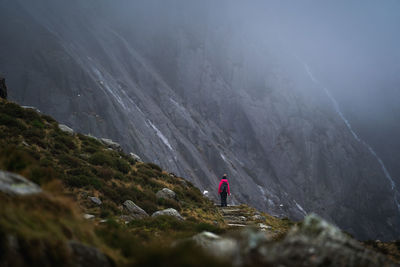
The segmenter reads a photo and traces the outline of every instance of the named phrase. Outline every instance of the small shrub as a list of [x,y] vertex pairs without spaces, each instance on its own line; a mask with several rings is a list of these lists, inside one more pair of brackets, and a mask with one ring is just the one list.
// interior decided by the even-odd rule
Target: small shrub
[[74,157],[67,154],[63,154],[59,156],[59,163],[63,165],[68,166],[70,168],[76,168],[81,166],[81,162],[79,158]]
[[23,132],[23,136],[28,139],[35,137],[38,138],[44,138],[45,136],[45,134],[43,130],[42,129],[34,128],[28,128]]
[[158,208],[155,202],[149,201],[151,200],[143,199],[145,200],[137,201],[137,205],[138,205],[144,210],[148,213],[151,214],[157,211],[158,209]]
[[115,173],[111,168],[102,166],[98,166],[95,168],[95,172],[94,174],[100,178],[105,179],[103,180],[108,180],[114,177],[115,175]]
[[115,161],[115,164],[118,170],[123,173],[126,174],[130,171],[131,168],[129,164],[124,159],[120,159],[118,157]]
[[51,124],[55,124],[56,123],[56,119],[55,121],[51,116],[45,115],[41,115],[41,118],[45,120],[46,121]]
[[40,167],[36,167],[30,170],[30,179],[34,182],[40,185],[42,185],[49,182],[54,179],[55,175],[55,173],[53,169],[49,168]]
[[17,150],[15,150],[9,152],[7,157],[6,157],[4,162],[4,166],[7,171],[16,172],[18,172],[24,170],[28,166],[35,162],[35,160],[25,152]]
[[[41,121],[40,115],[34,110],[32,109],[25,109],[23,119],[28,122],[30,121],[32,125],[36,125],[38,127],[43,128],[44,126],[44,125]],[[36,123],[39,122],[40,122],[40,125]]]
[[39,119],[39,116],[38,118],[33,120],[32,122],[31,120],[31,125],[36,128],[42,129],[46,127],[45,126],[43,122]]
[[10,116],[18,118],[23,118],[25,113],[23,108],[18,105],[14,103],[9,102],[5,104],[3,112]]
[[92,155],[89,159],[89,162],[94,165],[104,166],[108,166],[112,167],[113,165],[113,158],[108,154],[104,152],[96,152],[96,153]]
[[8,127],[12,127],[18,129],[16,130],[24,131],[26,130],[26,126],[19,120],[15,118],[8,115],[9,114],[0,113],[0,125],[4,125]]
[[184,191],[185,196],[189,198],[191,200],[197,203],[203,203],[203,198],[200,191],[197,188],[193,187],[189,187],[191,188],[187,188]]
[[147,166],[154,170],[157,170],[158,172],[162,172],[162,171],[161,167],[153,163],[146,163]]
[[88,186],[92,186],[96,189],[100,189],[102,188],[102,184],[100,180],[98,178],[94,177],[87,176],[83,175],[78,175],[80,176],[67,176],[65,179],[66,184],[71,187],[75,187],[79,188]]
[[76,146],[73,140],[73,137],[66,135],[55,135],[54,139],[57,144],[62,144],[68,148],[69,149],[76,149]]
[[167,199],[161,198],[157,200],[157,204],[166,208],[173,208],[179,211],[181,211],[181,206],[177,201],[172,199]]

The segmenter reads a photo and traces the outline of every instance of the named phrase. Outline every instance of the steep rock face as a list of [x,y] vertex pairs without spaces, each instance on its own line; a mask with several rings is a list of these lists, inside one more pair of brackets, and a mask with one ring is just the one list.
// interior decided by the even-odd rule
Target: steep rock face
[[[303,75],[290,75],[292,69],[303,70],[303,65],[283,51],[255,42],[251,51],[240,49],[245,35],[228,35],[229,26],[213,27],[221,22],[214,16],[203,28],[201,17],[187,17],[178,12],[175,6],[160,3],[157,9],[151,3],[135,8],[122,1],[118,4],[96,1],[58,1],[42,0],[34,3],[14,0],[0,2],[0,32],[5,41],[0,43],[0,70],[6,74],[13,88],[10,97],[20,103],[37,107],[78,131],[118,141],[126,150],[135,152],[143,159],[158,163],[168,170],[188,178],[201,188],[210,191],[216,197],[218,178],[224,172],[228,173],[233,195],[231,203],[247,202],[260,209],[278,215],[300,219],[308,212],[315,212],[336,223],[343,229],[361,238],[390,239],[399,234],[400,219],[391,188],[379,164],[364,145],[356,140],[336,113],[332,104],[322,90],[312,83],[304,69]],[[151,10],[151,16],[141,15],[141,9]],[[160,19],[159,24],[149,23],[152,16]],[[128,7],[132,14],[128,15],[121,11]]]

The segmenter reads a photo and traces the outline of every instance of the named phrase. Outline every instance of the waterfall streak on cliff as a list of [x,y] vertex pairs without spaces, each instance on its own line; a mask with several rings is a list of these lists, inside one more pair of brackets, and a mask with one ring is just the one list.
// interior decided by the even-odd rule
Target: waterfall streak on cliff
[[400,197],[400,193],[397,191],[395,183],[383,162],[371,146],[364,141],[359,138],[359,137],[352,128],[350,123],[341,111],[339,106],[336,100],[327,88],[321,85],[321,83],[316,79],[307,63],[302,62],[309,77],[318,87],[322,88],[328,97],[331,101],[333,105],[335,110],[343,121],[353,136],[356,140],[364,145],[378,162],[380,165],[385,176],[390,183],[392,191],[394,192],[394,198],[396,205],[400,213],[400,203],[398,199]]

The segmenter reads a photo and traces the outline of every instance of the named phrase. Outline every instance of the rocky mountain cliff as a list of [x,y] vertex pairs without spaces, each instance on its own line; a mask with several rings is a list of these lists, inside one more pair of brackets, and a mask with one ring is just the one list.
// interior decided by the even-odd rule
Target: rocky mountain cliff
[[[277,215],[300,219],[307,213],[315,212],[339,225],[342,229],[362,239],[392,239],[400,235],[400,216],[393,190],[378,161],[362,143],[355,139],[325,93],[310,78],[303,64],[271,38],[262,43],[248,42],[255,33],[244,31],[244,22],[233,26],[234,17],[227,9],[228,19],[221,20],[217,14],[226,8],[223,3],[192,6],[179,2],[148,1],[144,3],[124,1],[110,3],[106,1],[57,1],[43,0],[32,2],[20,0],[1,0],[0,5],[0,72],[6,75],[9,82],[9,98],[25,105],[34,106],[81,132],[118,141],[127,152],[131,151],[148,160],[189,179],[201,189],[210,191],[215,197],[218,178],[224,172],[229,174],[233,194],[232,203],[249,203],[261,210]],[[243,49],[243,44],[252,49]]]

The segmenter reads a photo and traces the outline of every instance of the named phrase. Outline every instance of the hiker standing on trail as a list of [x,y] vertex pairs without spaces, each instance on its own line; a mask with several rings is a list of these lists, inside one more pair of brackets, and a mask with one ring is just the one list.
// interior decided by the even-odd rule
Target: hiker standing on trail
[[227,179],[227,175],[225,174],[224,174],[219,184],[218,193],[220,194],[221,200],[221,207],[227,206],[227,197],[228,193],[230,196],[230,190],[229,183]]

